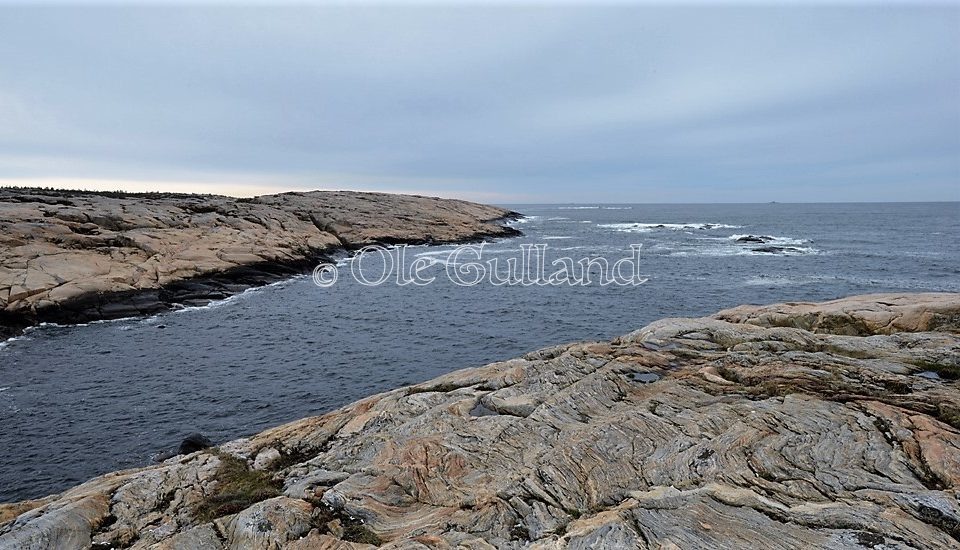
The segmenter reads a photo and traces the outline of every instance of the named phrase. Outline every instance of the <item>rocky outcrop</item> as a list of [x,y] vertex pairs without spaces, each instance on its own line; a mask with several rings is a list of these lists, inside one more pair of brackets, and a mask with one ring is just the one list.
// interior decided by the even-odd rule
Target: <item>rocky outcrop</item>
[[955,305],[948,295],[937,293],[923,293],[903,295],[866,295],[819,303],[795,302],[765,306],[745,305],[719,312],[714,318],[735,323],[745,323],[765,327],[791,327],[817,333],[867,336],[875,334],[892,334],[897,332],[960,331],[960,316]]
[[50,498],[0,507],[0,548],[337,548],[746,548],[946,548],[960,545],[960,381],[960,339],[955,322],[960,312],[959,294],[873,295],[823,303],[734,308],[707,319],[664,319],[610,342],[565,344],[368,398],[338,410],[145,468],[107,475]]
[[774,238],[769,236],[764,236],[746,235],[736,239],[736,242],[745,243],[763,244],[774,240]]
[[0,189],[0,324],[7,333],[39,321],[75,322],[152,313],[178,303],[193,305],[310,269],[322,255],[339,248],[353,249],[370,244],[453,242],[518,233],[495,220],[514,214],[504,209],[455,200],[376,193],[336,192],[287,193],[243,199],[216,196],[156,194],[130,196],[47,190]]

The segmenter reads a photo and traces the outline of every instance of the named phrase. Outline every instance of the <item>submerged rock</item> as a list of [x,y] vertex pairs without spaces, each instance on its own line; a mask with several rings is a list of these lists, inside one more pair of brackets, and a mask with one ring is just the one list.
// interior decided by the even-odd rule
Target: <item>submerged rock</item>
[[758,247],[750,249],[754,252],[764,253],[771,254],[783,254],[789,252],[802,252],[800,248],[785,246],[767,246],[765,247]]
[[[89,548],[92,542],[137,548],[567,548],[841,548],[884,545],[893,548],[948,548],[960,545],[960,381],[960,294],[867,295],[829,302],[742,306],[703,319],[664,319],[609,342],[562,345],[366,398],[338,410],[267,430],[255,436],[137,470],[108,474],[53,497],[0,507],[0,548]],[[216,497],[220,517],[197,516]],[[218,488],[231,486],[239,493],[225,496]],[[936,371],[939,381],[915,375]]]

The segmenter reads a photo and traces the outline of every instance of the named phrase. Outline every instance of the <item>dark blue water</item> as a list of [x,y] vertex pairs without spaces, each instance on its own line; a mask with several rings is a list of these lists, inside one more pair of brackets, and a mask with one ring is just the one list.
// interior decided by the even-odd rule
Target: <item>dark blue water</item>
[[[452,247],[409,249],[408,262],[419,254],[436,260],[430,271],[438,280],[427,286],[361,286],[350,277],[348,265],[342,264],[338,284],[323,290],[306,277],[257,290],[204,309],[192,309],[149,318],[70,327],[46,326],[0,348],[0,502],[47,495],[104,472],[148,463],[155,454],[175,447],[184,435],[197,430],[220,442],[250,434],[270,426],[327,411],[369,394],[432,378],[448,371],[509,358],[540,347],[573,340],[608,339],[665,316],[701,316],[736,304],[828,299],[853,294],[889,291],[960,291],[960,203],[935,204],[881,204],[643,205],[607,207],[514,206],[531,217],[518,224],[526,236],[485,245],[482,259],[518,257],[520,243],[549,244],[548,260],[563,254],[575,259],[601,255],[613,260],[628,256],[630,243],[643,244],[641,272],[650,280],[640,286],[456,286],[444,276],[444,260]],[[731,237],[748,234],[777,237],[771,244],[787,249],[776,254],[758,252]]]

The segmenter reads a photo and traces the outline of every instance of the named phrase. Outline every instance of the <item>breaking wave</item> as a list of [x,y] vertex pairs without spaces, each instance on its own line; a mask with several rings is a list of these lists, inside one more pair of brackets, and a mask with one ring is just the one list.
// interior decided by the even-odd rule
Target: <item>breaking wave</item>
[[621,232],[636,233],[646,233],[661,230],[701,230],[724,229],[733,229],[742,228],[742,226],[726,224],[696,222],[698,223],[624,223],[598,224],[598,227]]

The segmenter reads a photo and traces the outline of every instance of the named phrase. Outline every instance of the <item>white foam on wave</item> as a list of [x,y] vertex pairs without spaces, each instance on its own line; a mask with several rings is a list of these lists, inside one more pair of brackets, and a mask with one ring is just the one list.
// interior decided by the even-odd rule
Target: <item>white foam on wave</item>
[[803,277],[769,276],[762,276],[752,277],[744,280],[743,285],[746,286],[789,286],[807,284],[812,283],[821,278],[809,277]]
[[[264,285],[248,288],[240,292],[218,300],[214,300],[199,306],[184,306],[176,307],[171,311],[178,314],[186,312],[208,310],[219,308],[254,294],[259,293],[272,288],[282,287],[292,283],[294,281],[310,276],[301,274],[278,281]],[[163,312],[140,321],[141,323],[157,319],[163,314]]]
[[29,334],[38,330],[49,327],[62,327],[67,326],[48,322],[44,322],[37,325],[25,327],[20,335],[12,337],[0,342],[0,351],[19,341],[30,341],[32,338]]
[[943,288],[920,284],[915,280],[903,278],[877,278],[865,277],[847,274],[835,276],[817,276],[813,275],[793,277],[780,275],[760,275],[743,279],[742,286],[792,286],[841,282],[849,283],[864,287],[876,286],[885,287],[898,287],[915,291],[943,291]]
[[534,215],[535,216],[524,216],[520,218],[513,220],[509,221],[505,224],[509,226],[512,224],[525,224],[531,221],[541,220],[542,216],[538,216]]
[[160,312],[145,317],[135,316],[95,320],[84,323],[70,324],[66,325],[52,322],[42,322],[36,325],[24,328],[22,335],[10,338],[0,343],[0,351],[14,342],[20,340],[30,340],[29,334],[35,331],[48,328],[79,328],[94,325],[118,323],[122,325],[117,328],[122,331],[132,330],[132,326],[122,324],[134,322],[143,325],[155,324],[166,314],[212,309],[226,305],[246,295],[252,294],[270,288],[283,286],[310,275],[297,275],[265,285],[247,288],[243,291],[219,300],[215,300],[201,306],[174,306],[173,310]]
[[570,236],[544,236],[540,239],[547,240],[562,240],[571,239],[574,237]]
[[632,206],[617,207],[605,206],[606,207],[602,207],[602,209],[607,210],[631,210]]
[[239,299],[250,292],[255,290],[259,290],[265,287],[259,287],[255,289],[247,289],[240,293],[232,295],[222,299],[212,301],[203,305],[197,306],[183,306],[173,308],[173,313],[183,313],[193,311],[211,310],[219,308],[229,304]]
[[417,257],[428,257],[448,255],[458,247],[454,246],[447,246],[442,248],[438,249],[431,250],[414,254]]
[[637,233],[644,233],[662,230],[671,230],[675,231],[690,230],[731,229],[742,228],[742,226],[736,225],[713,223],[700,222],[688,223],[645,223],[636,222],[632,223],[624,223],[598,224],[598,227],[609,229],[620,232]]
[[782,250],[777,252],[769,252],[757,251],[750,247],[746,247],[729,246],[727,247],[705,247],[698,249],[687,249],[674,252],[669,255],[678,256],[758,256],[769,257],[786,256],[809,255],[817,255],[821,253],[818,249],[807,247],[786,247]]
[[561,206],[556,208],[559,210],[587,210],[600,209],[600,206]]
[[9,338],[2,342],[0,342],[0,350],[2,350],[14,343],[18,341],[26,341],[32,339],[26,334],[29,330],[35,327],[29,327],[24,330],[24,334],[17,336]]
[[568,219],[570,218],[557,216],[558,217],[552,217],[546,218],[546,221],[559,221],[570,220]]
[[712,257],[717,256],[729,256],[754,255],[748,250],[726,249],[717,249],[719,248],[709,249],[705,248],[703,249],[689,249],[673,251],[668,254],[672,256],[686,257],[691,256],[708,256]]
[[[521,253],[523,249],[517,248],[496,248],[486,245],[481,248],[477,245],[470,245],[475,247],[473,251],[465,251],[461,254],[460,259],[470,261],[477,261],[477,256],[476,252],[480,252],[481,256],[489,254]],[[445,250],[438,250],[420,253],[414,255],[417,257],[431,258],[448,257],[459,247],[452,247]]]
[[[482,255],[493,254],[507,254],[511,253],[516,254],[522,253],[522,249],[518,248],[512,248],[498,249],[488,248],[484,247],[482,251]],[[475,261],[476,259],[476,255],[472,253],[468,253],[465,257]]]
[[[34,326],[27,327],[24,329],[24,333],[33,331],[44,328],[51,327],[56,328],[69,326],[67,325],[63,325],[53,322],[41,322]],[[88,323],[80,323],[72,326],[87,326]]]
[[[88,323],[87,324],[92,325],[112,323],[116,323],[134,321],[138,320],[140,317],[131,316],[129,317],[124,317],[111,319],[107,319],[95,320]],[[86,324],[83,325],[75,325],[78,326],[86,326]]]
[[429,262],[426,267],[431,267],[435,265],[441,265],[445,267],[449,265],[456,265],[456,262],[451,262],[448,258],[444,259],[433,257],[428,257],[425,259]]
[[[190,312],[210,310],[217,309],[234,301],[239,295],[234,295],[220,300],[212,301],[206,304],[197,306],[175,306],[171,312],[175,314],[180,314]],[[147,320],[160,318],[155,316]]]
[[799,239],[788,237],[782,237],[764,234],[760,235],[739,234],[735,234],[725,238],[729,240],[736,241],[742,238],[753,236],[762,238],[766,241],[763,243],[752,243],[750,242],[742,244],[763,246],[764,245],[800,245],[812,242],[804,239]]
[[606,254],[604,253],[618,254],[629,253],[631,249],[610,245],[581,245],[565,247],[550,248],[548,251],[557,251],[564,252],[584,250],[597,254]]

